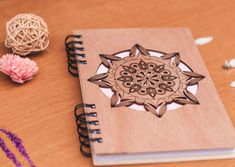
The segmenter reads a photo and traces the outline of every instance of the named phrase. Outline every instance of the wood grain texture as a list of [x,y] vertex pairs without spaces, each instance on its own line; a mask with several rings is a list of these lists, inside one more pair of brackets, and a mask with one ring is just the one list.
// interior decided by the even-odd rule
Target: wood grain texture
[[[232,148],[235,146],[235,136],[234,129],[219,98],[206,68],[189,30],[184,28],[174,28],[170,29],[164,28],[154,29],[113,29],[91,30],[77,30],[73,32],[77,35],[80,34],[83,38],[83,44],[87,65],[79,64],[80,80],[82,91],[83,101],[89,104],[91,103],[96,105],[95,111],[98,113],[99,127],[102,131],[101,136],[103,139],[103,143],[94,142],[92,145],[96,154],[112,154],[139,153],[169,151],[196,150]],[[148,112],[142,112],[133,110],[127,107],[111,107],[109,98],[100,90],[98,85],[88,81],[89,78],[96,75],[94,79],[103,78],[95,74],[101,62],[99,55],[101,53],[113,54],[125,50],[130,49],[136,42],[147,49],[168,53],[179,52],[182,61],[186,63],[193,71],[207,77],[200,81],[196,97],[200,101],[200,105],[192,105],[188,104],[175,110],[169,111],[163,116],[159,118]],[[124,61],[111,62],[115,69],[111,69],[111,74],[104,80],[111,85],[112,89],[123,95],[126,98],[133,96],[142,97],[148,100],[149,99],[135,93],[127,94],[128,90],[124,90],[121,84],[116,79],[119,72],[119,66],[128,63],[133,63],[138,60],[139,63],[139,57],[134,57]],[[176,93],[160,96],[159,94],[160,104],[165,97],[182,96],[183,92],[180,91],[179,95]],[[85,108],[86,112],[91,112],[95,109]],[[199,77],[200,75],[194,73],[189,76]],[[149,59],[142,57],[141,60],[145,61]],[[98,136],[91,134],[93,138]],[[153,102],[152,105],[158,105]]]
[[[1,103],[0,118],[0,126],[13,131],[19,135],[24,141],[26,147],[32,158],[38,167],[65,167],[92,166],[91,160],[81,156],[77,139],[76,129],[72,113],[73,106],[81,101],[80,91],[78,89],[79,83],[67,73],[67,69],[63,41],[66,35],[74,28],[115,28],[138,27],[189,27],[195,37],[210,36],[214,36],[214,40],[209,44],[204,46],[200,46],[200,50],[211,75],[228,112],[235,124],[235,89],[231,89],[229,85],[235,75],[235,70],[224,71],[221,67],[225,58],[233,58],[235,54],[235,23],[233,23],[235,16],[235,5],[234,1],[228,0],[220,1],[222,0],[178,0],[177,2],[173,0],[145,0],[141,1],[133,0],[95,0],[97,1],[88,0],[84,1],[80,0],[43,0],[39,1],[33,0],[25,0],[24,2],[15,0],[2,0],[0,3],[0,47],[1,55],[9,51],[4,47],[5,31],[5,23],[16,14],[26,12],[31,12],[39,15],[44,18],[48,24],[50,33],[50,44],[48,49],[44,53],[30,57],[38,63],[40,70],[38,74],[34,80],[22,86],[17,85],[11,82],[8,78],[1,74],[0,77],[0,99]],[[148,165],[148,166],[175,167],[181,167],[185,166],[192,167],[200,166],[215,167],[231,167],[235,165],[235,160],[216,160],[214,161],[204,161]],[[0,150],[0,166],[7,167],[13,167],[13,165]]]

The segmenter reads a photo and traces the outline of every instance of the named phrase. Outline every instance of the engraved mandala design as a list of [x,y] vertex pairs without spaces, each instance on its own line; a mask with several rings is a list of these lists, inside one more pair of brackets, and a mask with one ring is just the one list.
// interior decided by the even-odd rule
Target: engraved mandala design
[[141,60],[136,61],[136,63],[126,63],[117,70],[118,71],[120,75],[116,79],[121,82],[120,87],[122,87],[126,92],[130,93],[137,92],[139,97],[144,96],[148,96],[154,98],[159,98],[163,96],[161,95],[168,96],[178,88],[175,85],[179,83],[178,75],[173,71],[170,67],[163,64],[157,64],[153,62],[149,62],[147,63],[141,59]]
[[111,98],[111,107],[120,107],[129,106],[133,104],[143,105],[146,110],[159,117],[160,117],[167,111],[167,105],[173,102],[181,104],[199,104],[199,102],[194,94],[187,90],[187,86],[198,84],[198,82],[204,78],[204,76],[191,71],[183,71],[178,67],[180,63],[180,53],[168,53],[164,54],[160,57],[151,56],[148,50],[137,44],[130,49],[129,56],[123,58],[113,55],[100,54],[100,57],[103,65],[108,68],[108,72],[98,74],[88,79],[90,82],[94,83],[103,88],[108,88],[112,90],[113,94]]

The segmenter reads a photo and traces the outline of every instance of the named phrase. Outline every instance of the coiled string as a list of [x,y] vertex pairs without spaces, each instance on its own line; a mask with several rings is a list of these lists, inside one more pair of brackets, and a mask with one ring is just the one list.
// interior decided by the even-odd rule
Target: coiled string
[[[26,150],[23,145],[22,142],[22,141],[19,137],[18,138],[16,134],[13,134],[13,133],[2,128],[0,128],[0,132],[1,132],[7,136],[15,146],[18,150],[29,163],[30,165],[30,167],[36,167],[26,151]],[[0,136],[0,146],[1,148],[5,153],[8,158],[12,160],[16,167],[23,167],[20,162],[19,162],[14,154],[7,146],[3,139]]]

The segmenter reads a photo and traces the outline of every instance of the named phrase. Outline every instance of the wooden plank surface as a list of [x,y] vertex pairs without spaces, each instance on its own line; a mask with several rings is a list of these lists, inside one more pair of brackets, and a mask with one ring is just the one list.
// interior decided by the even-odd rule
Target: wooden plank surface
[[[48,49],[44,53],[29,57],[37,62],[40,70],[34,80],[23,85],[18,85],[12,82],[4,75],[0,74],[0,99],[1,103],[0,118],[0,126],[15,132],[23,139],[24,143],[36,166],[41,167],[47,166],[52,167],[74,167],[81,166],[88,167],[92,165],[91,160],[81,156],[77,139],[76,129],[72,113],[73,106],[81,101],[80,90],[78,90],[79,83],[68,74],[64,49],[63,41],[66,35],[74,28],[107,28],[146,27],[189,27],[195,37],[208,36],[214,36],[213,42],[199,48],[226,108],[234,124],[235,122],[235,106],[234,102],[235,96],[235,90],[229,87],[230,82],[235,79],[235,70],[226,71],[221,68],[224,59],[235,57],[235,39],[234,35],[235,25],[233,21],[235,17],[235,2],[230,0],[199,0],[195,1],[191,0],[167,0],[163,1],[157,0],[146,0],[142,1],[132,0],[122,0],[118,1],[112,0],[83,1],[75,0],[60,0],[24,1],[2,0],[0,3],[0,51],[1,55],[10,52],[4,47],[5,31],[5,22],[17,14],[22,13],[34,13],[43,17],[48,24],[50,33],[50,44]],[[173,167],[189,166],[187,167],[206,166],[234,166],[235,160],[216,160],[212,161],[204,161],[147,165],[149,166]],[[5,156],[0,150],[0,166],[7,167],[15,166]],[[17,154],[21,161],[27,164],[21,157]],[[13,148],[9,141],[7,143]]]

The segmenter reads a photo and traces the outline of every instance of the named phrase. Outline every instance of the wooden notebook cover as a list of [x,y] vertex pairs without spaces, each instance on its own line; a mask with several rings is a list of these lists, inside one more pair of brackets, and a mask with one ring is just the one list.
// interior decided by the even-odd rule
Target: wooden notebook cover
[[[111,29],[89,30],[74,30],[72,34],[78,34],[82,35],[83,46],[85,50],[84,52],[86,56],[87,64],[85,65],[78,64],[79,68],[80,81],[83,100],[84,103],[93,103],[97,106],[95,110],[98,114],[99,125],[98,126],[102,133],[98,135],[89,134],[91,138],[102,137],[103,143],[92,142],[92,152],[96,154],[112,154],[137,153],[171,151],[215,149],[233,148],[235,144],[235,136],[233,127],[230,120],[220,99],[211,78],[189,30],[184,28],[174,28],[168,29],[165,28],[161,29]],[[116,107],[114,108],[110,106],[110,99],[100,89],[96,84],[88,81],[92,76],[96,75],[97,69],[101,63],[100,54],[110,54],[129,49],[136,43],[140,44],[146,48],[170,53],[175,52],[179,52],[182,60],[191,67],[193,71],[206,76],[199,84],[199,88],[196,95],[201,105],[193,105],[187,104],[182,107],[171,111],[167,111],[161,119],[148,112],[135,111],[126,107]],[[94,112],[94,109],[85,108],[85,112]],[[97,128],[97,126],[89,125],[89,128]]]

